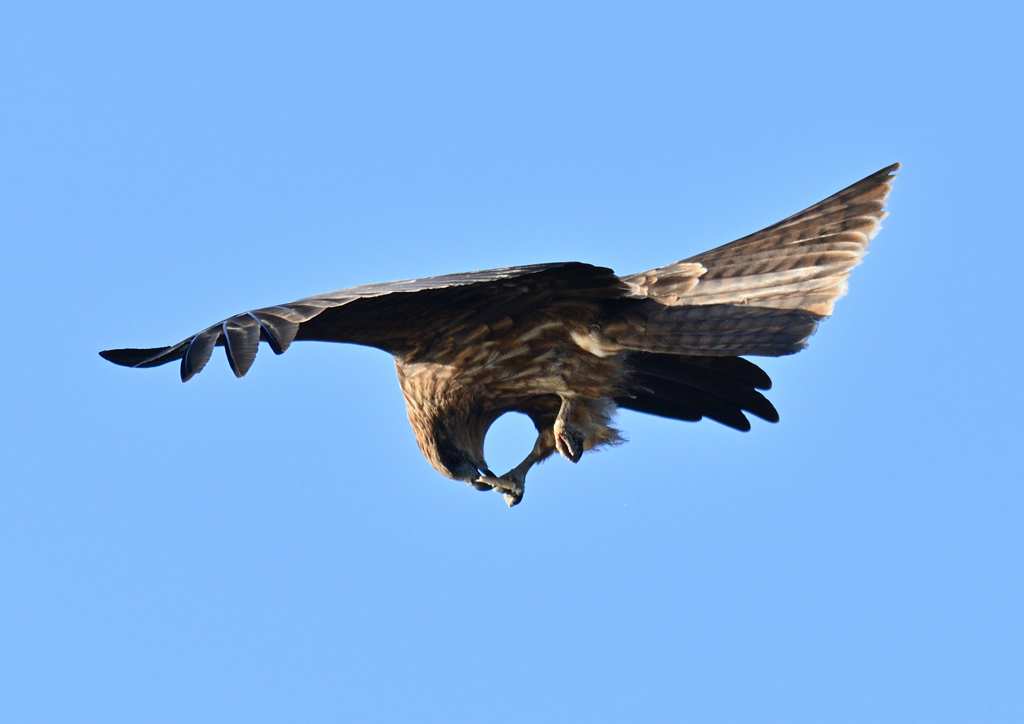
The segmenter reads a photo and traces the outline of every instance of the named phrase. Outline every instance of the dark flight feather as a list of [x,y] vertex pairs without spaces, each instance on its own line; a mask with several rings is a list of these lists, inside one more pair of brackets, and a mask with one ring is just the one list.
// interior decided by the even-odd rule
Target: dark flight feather
[[646,413],[686,420],[697,420],[706,417],[743,431],[750,430],[750,424],[742,411],[747,411],[769,422],[776,422],[780,419],[774,407],[756,388],[770,388],[770,379],[759,367],[741,358],[707,358],[645,353],[630,355],[627,364],[630,369],[628,395],[615,398],[620,407]]

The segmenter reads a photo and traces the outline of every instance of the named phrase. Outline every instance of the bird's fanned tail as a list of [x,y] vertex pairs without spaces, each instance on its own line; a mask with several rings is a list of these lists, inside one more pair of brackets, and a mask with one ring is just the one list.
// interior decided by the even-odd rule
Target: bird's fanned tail
[[627,394],[615,399],[618,407],[680,420],[698,421],[705,417],[742,431],[750,430],[750,424],[743,412],[749,412],[770,422],[778,422],[779,416],[773,405],[757,389],[770,389],[771,381],[767,374],[753,363],[739,357],[696,357],[656,354],[641,352],[628,356]]

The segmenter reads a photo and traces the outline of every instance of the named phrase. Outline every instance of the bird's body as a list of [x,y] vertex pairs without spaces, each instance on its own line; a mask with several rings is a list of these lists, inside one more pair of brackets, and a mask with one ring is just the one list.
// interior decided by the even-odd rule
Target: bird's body
[[[528,415],[541,433],[529,465],[544,459],[557,449],[575,462],[582,452],[620,440],[610,423],[615,410],[614,398],[624,393],[624,353],[601,356],[582,353],[574,338],[600,321],[600,304],[575,302],[570,305],[556,305],[535,316],[495,309],[493,316],[483,315],[467,328],[455,330],[444,344],[431,347],[422,354],[396,359],[398,377],[421,451],[434,467],[447,476],[490,487],[504,487],[486,467],[483,450],[485,434],[495,420],[510,410]],[[523,479],[511,481],[510,500],[521,498]],[[458,449],[470,465],[466,467],[464,458],[446,459],[445,450]],[[564,405],[567,414],[558,417]],[[487,479],[479,480],[482,471]]]
[[[575,463],[584,452],[622,440],[611,423],[618,406],[686,421],[708,417],[741,430],[750,429],[743,410],[773,422],[779,418],[773,406],[756,390],[771,387],[767,374],[739,355],[777,356],[798,351],[845,290],[850,269],[859,262],[886,213],[882,211],[896,164],[767,229],[695,257],[644,273],[618,277],[609,269],[573,262],[517,267],[352,288],[237,315],[171,347],[103,351],[104,358],[126,366],[149,367],[180,359],[185,382],[204,367],[216,345],[224,345],[231,368],[241,378],[252,363],[261,339],[280,354],[296,339],[347,342],[379,347],[395,356],[399,380],[419,447],[432,466],[446,476],[483,489],[499,489],[511,506],[521,500],[527,470],[556,451]],[[535,447],[519,466],[499,477],[488,470],[482,448],[488,428],[499,417],[510,410],[528,415],[539,431]]]

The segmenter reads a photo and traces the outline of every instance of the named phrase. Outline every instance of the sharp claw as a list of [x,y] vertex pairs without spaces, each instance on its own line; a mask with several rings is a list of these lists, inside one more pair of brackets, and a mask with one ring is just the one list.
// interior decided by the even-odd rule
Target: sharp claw
[[511,507],[519,503],[522,499],[524,492],[524,481],[516,478],[518,477],[509,477],[510,473],[502,477],[480,477],[473,485],[487,486],[487,488],[481,487],[477,489],[493,489],[504,494],[506,503]]
[[578,462],[582,455],[584,447],[585,437],[581,434],[572,434],[567,431],[562,431],[557,434],[555,439],[557,451],[564,457],[574,463]]

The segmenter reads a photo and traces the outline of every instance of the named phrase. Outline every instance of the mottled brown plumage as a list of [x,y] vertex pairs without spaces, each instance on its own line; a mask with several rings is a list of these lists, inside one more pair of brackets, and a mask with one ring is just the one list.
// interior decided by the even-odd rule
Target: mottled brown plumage
[[[421,451],[435,469],[453,479],[504,493],[509,506],[521,501],[527,470],[556,451],[574,463],[587,451],[621,441],[611,422],[617,406],[686,421],[707,417],[740,430],[750,429],[744,411],[774,422],[779,414],[758,390],[771,388],[766,373],[739,355],[783,355],[798,352],[845,291],[850,270],[859,263],[885,215],[883,209],[898,163],[874,174],[802,212],[750,236],[665,267],[619,278],[609,269],[576,262],[533,265],[350,288],[237,315],[168,348],[107,350],[100,355],[122,366],[151,367],[180,359],[183,382],[205,367],[215,346],[224,346],[230,367],[239,378],[249,370],[262,339],[279,355],[295,340],[346,342],[379,347],[394,356],[411,423]],[[519,466],[499,477],[488,469],[482,448],[489,425],[509,410],[528,414],[539,432],[534,448]]]

